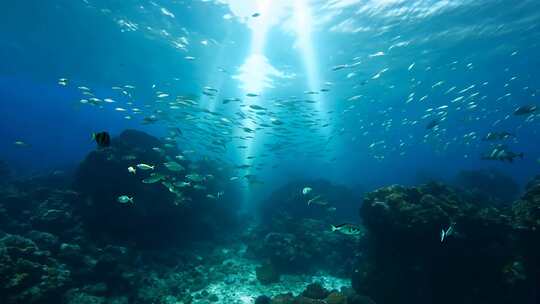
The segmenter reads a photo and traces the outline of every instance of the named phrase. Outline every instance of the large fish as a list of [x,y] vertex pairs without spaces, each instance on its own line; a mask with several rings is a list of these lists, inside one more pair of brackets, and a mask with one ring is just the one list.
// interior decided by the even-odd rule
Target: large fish
[[348,223],[343,223],[345,224],[335,225],[337,226],[332,225],[331,227],[333,232],[336,231],[348,235],[360,235],[362,231],[360,227],[356,225]]
[[531,114],[535,112],[537,108],[535,105],[524,105],[519,107],[514,111],[514,115],[516,115],[518,116]]
[[98,147],[102,147],[101,148],[110,146],[111,140],[110,136],[108,132],[100,132],[98,133],[93,133],[92,136],[92,140],[93,140],[97,143]]

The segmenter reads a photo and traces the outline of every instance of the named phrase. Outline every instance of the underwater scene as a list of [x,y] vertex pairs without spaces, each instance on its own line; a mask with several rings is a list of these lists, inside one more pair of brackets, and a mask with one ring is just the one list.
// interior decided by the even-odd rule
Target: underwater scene
[[540,304],[540,0],[51,0],[47,1],[2,1],[0,14],[0,304],[505,304]]

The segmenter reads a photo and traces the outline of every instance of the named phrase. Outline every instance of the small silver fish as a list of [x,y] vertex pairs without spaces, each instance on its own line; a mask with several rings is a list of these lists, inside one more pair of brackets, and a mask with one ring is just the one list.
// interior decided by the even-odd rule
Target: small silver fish
[[139,164],[137,164],[136,167],[142,170],[154,170],[155,166],[148,165],[143,163]]
[[331,228],[333,232],[337,231],[346,235],[359,235],[361,234],[361,230],[359,226],[353,224],[345,223],[346,224],[341,224],[336,226],[332,225]]
[[312,188],[310,187],[304,187],[302,190],[302,194],[305,195],[309,194],[312,190]]
[[442,229],[441,230],[440,237],[441,243],[449,236],[453,234],[454,228],[453,229],[454,225],[455,224],[451,224],[446,230]]
[[124,204],[134,204],[134,202],[133,197],[130,197],[126,195],[121,195],[123,196],[119,196],[117,199],[118,202]]

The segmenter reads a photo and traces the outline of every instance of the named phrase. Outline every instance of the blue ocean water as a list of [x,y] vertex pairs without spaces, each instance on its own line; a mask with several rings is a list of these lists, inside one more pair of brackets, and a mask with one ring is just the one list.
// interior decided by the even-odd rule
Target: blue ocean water
[[491,170],[516,182],[523,193],[526,184],[539,173],[540,79],[540,1],[531,0],[233,0],[57,0],[49,1],[2,1],[0,20],[0,157],[18,179],[61,172],[73,173],[96,146],[91,133],[106,131],[114,138],[127,129],[139,130],[161,139],[173,138],[174,145],[189,161],[214,160],[229,171],[221,177],[236,194],[242,210],[250,210],[280,188],[303,180],[322,180],[347,187],[359,197],[378,188],[394,184],[412,186],[433,180],[452,184],[459,172]]
[[[280,114],[306,118],[313,128],[305,132],[303,123],[280,126],[286,135],[282,154],[262,161],[267,169],[276,163],[287,164],[278,169],[261,171],[271,182],[280,183],[283,175],[320,176],[352,185],[360,183],[386,184],[414,182],[414,173],[420,171],[435,177],[449,177],[458,170],[496,167],[523,183],[538,171],[537,124],[535,117],[516,117],[511,114],[516,107],[537,102],[538,30],[538,2],[522,1],[518,4],[505,1],[322,1],[279,2],[178,1],[166,2],[56,1],[52,3],[5,3],[2,17],[2,113],[8,113],[2,121],[2,157],[23,170],[51,169],[74,162],[94,147],[87,139],[92,131],[104,129],[116,134],[123,129],[136,127],[160,133],[160,126],[139,126],[137,117],[129,122],[113,109],[124,105],[126,99],[99,107],[80,105],[77,86],[87,86],[102,98],[115,95],[110,86],[130,84],[138,89],[133,98],[137,105],[151,105],[158,89],[171,94],[191,94],[201,100],[201,106],[224,115],[231,115],[247,104],[259,104],[271,110],[278,99],[297,104],[297,111]],[[525,158],[512,164],[480,160],[479,156],[490,148],[481,140],[489,131],[509,131],[517,136],[510,140],[511,149],[525,154]],[[261,143],[279,142],[276,138],[260,135],[267,128],[247,143],[258,147],[252,154],[265,153]],[[235,151],[235,139],[225,138],[229,143],[226,154],[235,162],[242,162],[243,151]],[[426,130],[425,126],[440,110],[446,118],[437,131]],[[18,138],[32,145],[32,150],[24,151],[12,145]],[[220,90],[212,99],[201,93],[206,85]],[[223,105],[221,99],[235,97],[244,101]],[[261,97],[245,98],[251,85]],[[190,141],[202,141],[201,135],[185,133]],[[248,60],[254,53],[262,56],[263,63]],[[66,88],[57,84],[59,78],[69,79]],[[314,99],[315,103],[302,103],[293,99]],[[190,122],[174,121],[181,128]],[[329,82],[328,92],[318,92]],[[347,65],[343,70],[333,71],[339,65]],[[303,162],[298,162],[297,153],[303,154]],[[304,91],[317,91],[318,95],[308,95]],[[264,11],[258,18],[250,13]]]

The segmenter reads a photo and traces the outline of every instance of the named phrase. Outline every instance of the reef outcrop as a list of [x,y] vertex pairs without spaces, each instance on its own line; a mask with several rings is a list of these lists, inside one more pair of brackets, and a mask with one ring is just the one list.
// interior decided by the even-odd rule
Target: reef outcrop
[[[287,216],[295,218],[301,218],[320,219],[330,221],[336,219],[352,221],[358,221],[357,211],[358,203],[362,194],[361,189],[353,189],[340,185],[336,185],[326,180],[319,179],[317,180],[300,180],[291,182],[286,184],[272,192],[268,198],[260,203],[258,209],[258,213],[262,215],[260,219],[263,224],[269,224],[274,218],[278,217]],[[303,193],[303,188],[309,188],[312,190],[307,194]],[[318,197],[310,204],[308,204],[309,200]]]
[[30,239],[18,235],[6,234],[0,238],[0,275],[3,279],[3,283],[0,287],[0,298],[5,299],[6,303],[39,303],[43,298],[60,300],[62,293],[70,282],[70,278],[71,274],[66,265],[51,257],[51,252],[47,250],[43,250],[38,247],[35,242]]
[[458,173],[453,182],[454,185],[461,188],[475,196],[475,199],[479,202],[486,202],[490,204],[502,207],[508,206],[519,197],[520,191],[519,185],[510,177],[495,169],[487,169],[483,170],[463,170]]
[[[158,139],[137,131],[126,131],[114,140],[111,148],[91,152],[78,168],[73,189],[70,182],[59,182],[53,175],[26,179],[4,179],[0,188],[0,275],[4,281],[0,289],[0,302],[8,304],[25,303],[175,303],[180,300],[190,304],[192,294],[207,287],[209,283],[227,279],[227,275],[239,272],[228,263],[220,265],[227,255],[219,251],[212,254],[212,247],[200,251],[207,253],[203,264],[201,256],[181,247],[193,248],[195,241],[212,241],[213,245],[223,242],[223,238],[235,229],[237,223],[236,212],[235,189],[223,183],[227,169],[219,168],[218,164],[207,160],[194,162],[176,159],[187,171],[179,177],[190,174],[199,179],[202,190],[189,188],[182,193],[188,201],[181,205],[175,204],[178,197],[162,184],[145,184],[140,181],[149,175],[133,176],[126,170],[128,166],[141,162],[150,162],[161,166],[179,151],[173,148],[168,152],[157,152],[166,145]],[[118,203],[117,196],[128,193],[136,196],[134,206]],[[199,299],[217,302],[215,294],[202,294]],[[224,192],[218,197],[207,197],[218,190]],[[166,168],[156,168],[156,172],[164,172]]]
[[11,175],[11,171],[8,166],[7,163],[1,160],[0,161],[0,184],[4,184],[5,183],[7,179],[9,179]]
[[369,297],[363,296],[356,293],[353,289],[344,287],[339,290],[328,290],[320,283],[316,282],[307,285],[304,291],[300,294],[296,296],[291,293],[279,294],[270,299],[264,296],[258,297],[267,301],[259,300],[263,303],[280,304],[376,304]]
[[[80,165],[76,173],[74,188],[82,195],[77,207],[87,230],[96,240],[111,241],[118,241],[144,247],[180,246],[193,239],[210,238],[223,231],[223,227],[234,227],[236,218],[235,208],[238,204],[236,190],[226,183],[227,170],[222,170],[217,163],[206,161],[193,162],[186,160],[176,147],[140,131],[126,130],[117,137],[112,139],[111,148],[92,151]],[[133,204],[119,204],[117,198],[123,195],[133,198]],[[137,170],[137,164],[146,164],[155,168],[150,170]],[[174,161],[177,172],[173,172],[163,164]],[[127,170],[131,167],[138,171],[134,175]],[[153,177],[157,179],[147,182],[142,181]]]
[[[244,240],[248,245],[248,255],[265,263],[269,263],[280,273],[311,273],[322,271],[338,276],[347,277],[351,274],[358,244],[362,239],[362,235],[356,236],[348,236],[331,230],[331,226],[339,224],[345,221],[342,214],[337,211],[339,207],[349,203],[353,205],[354,196],[351,190],[344,187],[332,185],[324,181],[314,181],[310,182],[294,182],[283,187],[274,192],[262,205],[260,212],[261,222],[244,235]],[[323,204],[307,203],[315,197],[319,197]],[[302,190],[308,186],[312,189],[309,195],[303,194]],[[345,218],[351,218],[349,213]]]
[[367,194],[361,207],[360,213],[367,230],[368,240],[364,256],[358,260],[353,276],[353,287],[359,292],[370,296],[378,303],[398,303],[404,299],[417,303],[532,303],[534,285],[538,277],[537,271],[538,255],[530,254],[535,251],[517,241],[533,231],[534,221],[540,219],[532,210],[539,207],[537,183],[530,185],[522,200],[515,203],[513,209],[502,207],[496,202],[485,201],[479,202],[476,195],[437,183],[429,183],[418,187],[388,186]]

